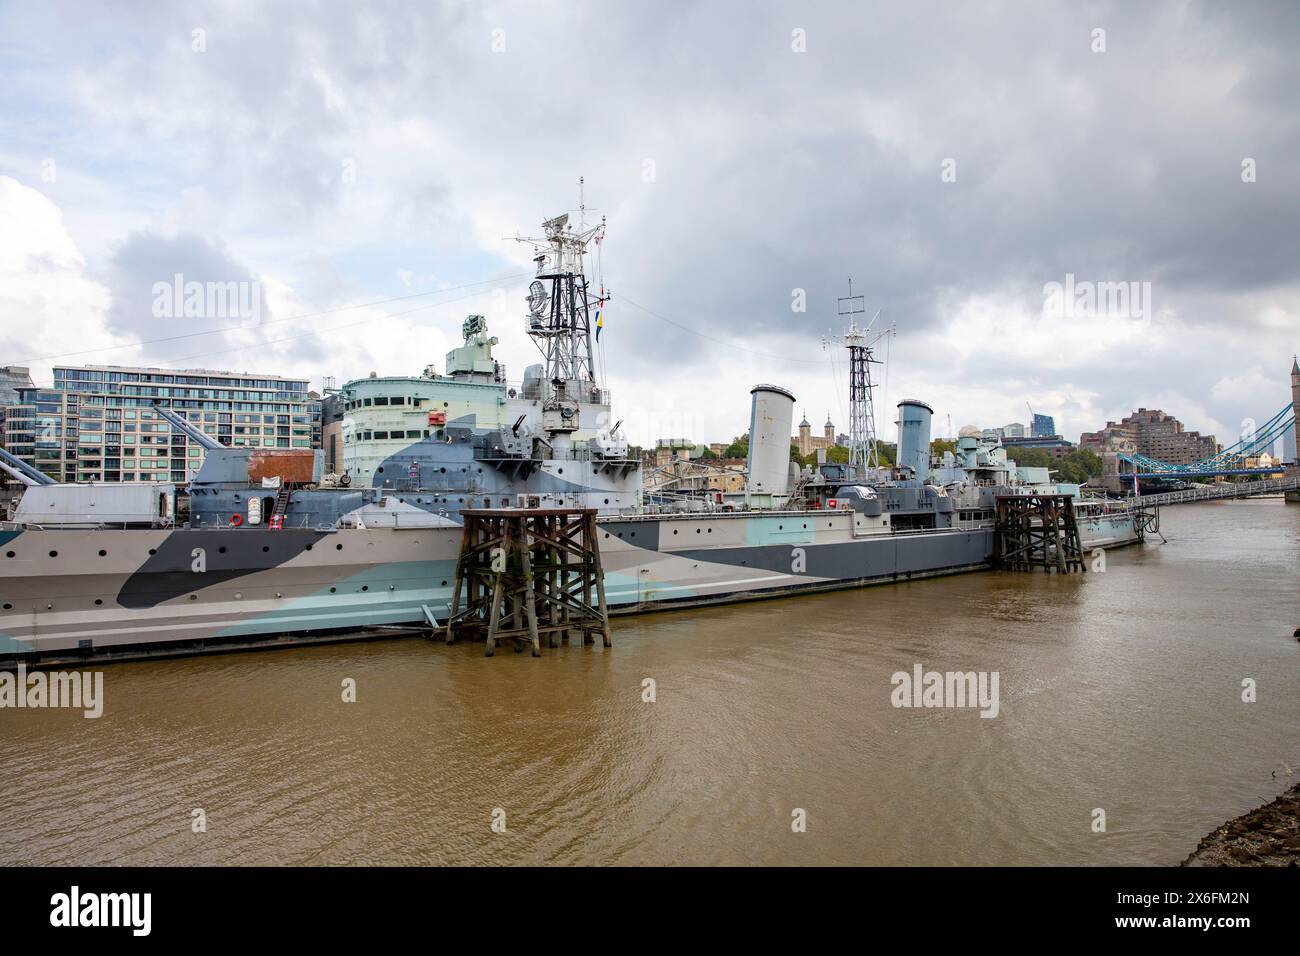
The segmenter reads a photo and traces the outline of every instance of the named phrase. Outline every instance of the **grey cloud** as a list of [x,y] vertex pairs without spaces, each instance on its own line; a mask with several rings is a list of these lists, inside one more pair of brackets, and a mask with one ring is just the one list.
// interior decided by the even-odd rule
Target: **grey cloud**
[[[1300,12],[1284,3],[1063,4],[721,3],[690,9],[648,3],[474,6],[385,3],[229,9],[197,4],[109,11],[76,7],[95,37],[55,30],[35,12],[31,31],[112,97],[123,131],[84,115],[86,138],[100,134],[138,161],[153,158],[171,190],[199,179],[243,233],[279,242],[278,257],[308,275],[349,248],[320,252],[322,237],[347,232],[348,207],[336,179],[342,158],[367,156],[375,133],[417,127],[406,166],[373,155],[359,167],[370,233],[354,235],[356,245],[470,246],[469,218],[482,204],[517,210],[521,230],[574,203],[573,181],[586,175],[589,201],[612,214],[605,254],[610,287],[712,337],[751,343],[781,332],[801,335],[813,359],[849,273],[870,304],[916,340],[944,326],[968,297],[1007,295],[1031,310],[1042,307],[1042,284],[1064,278],[1148,281],[1204,356],[1193,370],[1160,367],[1158,355],[1145,357],[1152,386],[1205,388],[1216,379],[1214,337],[1229,328],[1246,338],[1261,329],[1260,298],[1294,307],[1300,251],[1300,121],[1291,102],[1300,84]],[[622,372],[631,377],[737,359],[710,343],[616,304],[608,335],[637,335]],[[966,368],[918,349],[907,358],[961,383],[987,382],[988,368]],[[1072,370],[1072,379],[1117,387],[1113,370],[1132,361],[1120,356],[1103,366]],[[198,24],[208,29],[208,53],[188,55],[189,31]],[[1258,183],[1242,183],[1239,164],[1247,155],[1258,161]],[[808,313],[790,312],[795,287],[808,291]],[[940,182],[940,162],[956,159],[957,183]],[[790,50],[794,28],[807,30],[807,53]],[[1095,27],[1106,29],[1106,53],[1089,49]],[[504,30],[506,52],[492,53],[492,30]],[[656,182],[641,181],[645,159],[656,162]]]

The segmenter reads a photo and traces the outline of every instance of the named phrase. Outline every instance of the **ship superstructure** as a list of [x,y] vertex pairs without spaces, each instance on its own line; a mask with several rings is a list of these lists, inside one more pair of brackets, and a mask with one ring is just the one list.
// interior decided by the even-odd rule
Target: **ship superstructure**
[[537,240],[536,273],[527,298],[526,330],[545,361],[526,368],[521,382],[511,383],[491,352],[497,342],[482,315],[469,315],[462,328],[464,344],[448,353],[443,375],[430,366],[419,378],[368,378],[343,385],[345,466],[349,482],[402,493],[427,510],[453,514],[463,508],[516,505],[520,495],[546,506],[593,507],[603,514],[627,513],[641,504],[641,461],[629,456],[629,445],[612,416],[610,393],[596,378],[592,344],[592,310],[601,300],[590,289],[582,266],[586,247],[605,227],[573,231],[565,214],[544,223],[545,238]]
[[[545,223],[523,322],[542,359],[513,383],[491,353],[496,342],[481,315],[469,315],[441,373],[430,366],[414,377],[367,377],[344,384],[343,471],[324,476],[319,452],[225,447],[162,408],[158,413],[208,450],[202,468],[188,485],[60,485],[0,461],[29,488],[0,531],[0,659],[42,662],[199,651],[271,643],[341,639],[380,627],[425,628],[447,620],[461,539],[461,509],[564,506],[596,508],[609,607],[617,613],[857,586],[987,568],[993,548],[992,507],[997,495],[1052,487],[1048,473],[1018,468],[1001,447],[963,432],[955,452],[937,464],[930,459],[930,407],[917,399],[898,403],[899,459],[892,469],[875,467],[870,341],[852,326],[846,344],[861,373],[851,383],[855,425],[851,460],[801,469],[788,458],[795,394],[781,385],[758,385],[751,393],[750,457],[745,490],[674,502],[672,514],[642,500],[640,461],[632,456],[593,362],[592,315],[606,297],[592,292],[583,265],[585,250],[604,228],[572,228],[563,215]],[[1085,548],[1138,540],[1131,515],[1084,511],[1080,523]]]

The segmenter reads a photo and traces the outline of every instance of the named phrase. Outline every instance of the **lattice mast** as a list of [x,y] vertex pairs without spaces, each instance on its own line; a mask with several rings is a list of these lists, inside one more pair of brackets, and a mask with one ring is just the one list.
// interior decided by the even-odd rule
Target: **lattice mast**
[[882,364],[875,359],[867,336],[870,326],[860,329],[854,316],[865,313],[864,296],[853,296],[851,276],[849,282],[849,295],[837,300],[839,317],[848,316],[850,323],[844,339],[849,355],[850,464],[854,467],[858,480],[865,480],[870,470],[880,466],[875,428],[871,364]]
[[569,214],[565,213],[543,223],[545,238],[519,240],[533,243],[536,248],[536,277],[530,285],[528,300],[528,332],[544,357],[549,404],[565,400],[589,402],[598,400],[598,385],[593,347],[592,312],[598,301],[589,288],[584,263],[588,243],[603,237],[605,222],[587,229],[581,223],[577,231],[569,226]]

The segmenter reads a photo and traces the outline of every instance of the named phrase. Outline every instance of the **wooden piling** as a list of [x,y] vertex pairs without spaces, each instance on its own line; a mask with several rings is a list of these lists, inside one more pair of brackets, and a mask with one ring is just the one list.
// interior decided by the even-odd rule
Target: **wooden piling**
[[[612,647],[594,509],[501,509],[463,510],[464,530],[446,636],[449,644],[462,637],[485,640],[487,657],[493,655],[498,641],[510,640],[518,652],[526,645],[539,657],[543,634],[549,647],[556,648],[558,639],[567,643],[571,631],[583,634],[584,644],[594,642],[590,635],[600,629],[606,647]],[[593,584],[599,600],[595,607],[590,601]]]
[[1075,571],[1086,572],[1072,496],[1058,494],[998,495],[993,563],[1001,569],[1030,571],[1037,567],[1067,573]]

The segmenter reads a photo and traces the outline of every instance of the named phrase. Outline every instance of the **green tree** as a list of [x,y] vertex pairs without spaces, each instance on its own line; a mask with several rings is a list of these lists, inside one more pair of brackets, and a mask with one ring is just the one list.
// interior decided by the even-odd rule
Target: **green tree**
[[749,441],[748,435],[737,437],[724,453],[724,457],[732,459],[747,458]]
[[1077,449],[1062,457],[1058,465],[1059,479],[1066,482],[1082,484],[1093,478],[1099,477],[1102,472],[1102,459],[1089,449]]
[[1039,467],[1056,468],[1056,463],[1050,453],[1042,449],[1032,448],[1019,448],[1017,449],[1008,449],[1008,456],[1020,466],[1025,467]]

